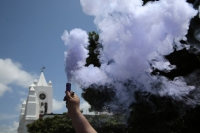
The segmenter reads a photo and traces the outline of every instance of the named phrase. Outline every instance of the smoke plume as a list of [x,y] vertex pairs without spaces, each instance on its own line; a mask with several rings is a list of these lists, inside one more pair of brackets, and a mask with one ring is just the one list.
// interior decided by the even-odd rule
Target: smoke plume
[[[143,6],[143,0],[103,0],[99,1],[89,0],[80,0],[84,13],[95,17],[94,22],[98,29],[101,43],[102,43],[104,49],[100,49],[100,54],[99,59],[101,64],[101,68],[95,67],[92,65],[85,67],[88,50],[85,48],[89,45],[87,32],[80,29],[74,29],[69,32],[65,31],[61,38],[69,48],[65,53],[66,65],[66,71],[68,79],[75,81],[85,88],[93,84],[100,85],[112,84],[116,90],[116,96],[121,100],[117,101],[129,106],[134,100],[132,95],[135,90],[145,91],[163,96],[170,96],[175,97],[181,100],[183,96],[188,94],[198,86],[188,85],[185,80],[189,81],[188,76],[186,79],[182,77],[176,77],[173,81],[161,76],[153,76],[149,73],[153,72],[152,68],[167,72],[177,68],[173,65],[163,56],[171,54],[174,50],[180,50],[184,48],[189,49],[189,45],[179,43],[182,40],[187,41],[186,35],[188,32],[190,21],[197,13],[191,4],[187,3],[186,0],[162,0],[154,2],[149,2]],[[152,85],[157,83],[163,83],[159,85],[159,89],[152,88]],[[130,80],[131,82],[128,87],[123,84]],[[199,28],[195,35],[198,40],[199,38]],[[108,64],[111,60],[113,62]]]

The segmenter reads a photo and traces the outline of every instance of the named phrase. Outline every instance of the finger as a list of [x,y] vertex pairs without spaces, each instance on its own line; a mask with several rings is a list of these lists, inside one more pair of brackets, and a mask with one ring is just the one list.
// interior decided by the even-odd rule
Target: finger
[[65,103],[66,108],[68,108],[68,103],[67,105],[68,100],[66,100]]
[[66,95],[65,97],[64,95],[63,101],[66,101],[67,99]]
[[70,92],[72,97],[75,97],[75,92],[72,91]]
[[67,103],[68,101],[66,99],[66,108],[68,108],[68,104]]
[[67,91],[66,94],[67,99],[69,100],[73,97],[71,97],[71,93]]

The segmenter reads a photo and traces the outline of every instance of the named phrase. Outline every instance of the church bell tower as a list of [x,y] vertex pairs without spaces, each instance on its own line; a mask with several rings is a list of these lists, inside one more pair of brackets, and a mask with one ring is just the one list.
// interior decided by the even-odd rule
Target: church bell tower
[[50,80],[48,84],[47,83],[44,76],[43,71],[42,71],[39,79],[37,83],[37,81],[34,81],[35,89],[39,104],[39,114],[43,114],[52,113],[52,107],[53,91],[52,83]]
[[36,79],[29,87],[29,92],[26,101],[23,102],[20,116],[19,121],[18,133],[28,133],[26,125],[31,123],[38,119],[39,119],[40,116],[44,114],[48,114],[52,113],[53,89],[51,80],[47,83],[43,72],[44,68],[43,66],[38,82]]

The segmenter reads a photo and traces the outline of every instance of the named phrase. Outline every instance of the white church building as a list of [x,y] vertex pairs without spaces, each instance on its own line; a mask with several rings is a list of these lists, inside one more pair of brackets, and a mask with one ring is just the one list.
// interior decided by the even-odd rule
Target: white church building
[[43,71],[42,71],[38,81],[36,79],[29,87],[29,93],[27,97],[26,101],[24,101],[22,105],[21,112],[19,119],[19,122],[18,133],[28,133],[26,126],[26,125],[31,123],[38,119],[39,119],[40,116],[44,114],[48,114],[52,113],[52,108],[53,90],[52,83],[50,80],[48,84],[47,84]]

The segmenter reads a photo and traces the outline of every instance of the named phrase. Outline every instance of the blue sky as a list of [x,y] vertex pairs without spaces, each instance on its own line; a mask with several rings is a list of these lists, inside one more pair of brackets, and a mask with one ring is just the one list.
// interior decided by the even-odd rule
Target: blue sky
[[[57,1],[53,0],[36,0],[32,1],[22,0],[1,0],[0,3],[0,71],[0,132],[14,132],[14,128],[17,124],[19,116],[21,104],[27,95],[28,91],[29,82],[32,82],[32,79],[39,77],[42,66],[46,67],[44,73],[47,83],[50,79],[53,83],[54,91],[54,101],[60,105],[53,113],[62,113],[66,110],[61,102],[64,96],[65,84],[68,81],[64,69],[65,69],[64,62],[64,53],[67,48],[61,38],[61,36],[65,30],[69,31],[75,28],[80,28],[88,32],[95,30],[96,32],[96,27],[93,22],[94,18],[84,14],[80,5],[80,1],[76,0],[61,0]],[[74,83],[71,88],[80,96],[81,91]]]

